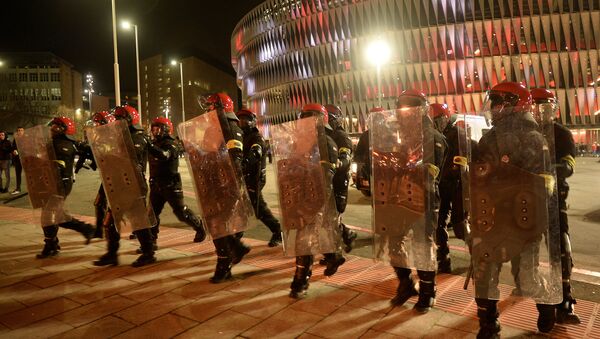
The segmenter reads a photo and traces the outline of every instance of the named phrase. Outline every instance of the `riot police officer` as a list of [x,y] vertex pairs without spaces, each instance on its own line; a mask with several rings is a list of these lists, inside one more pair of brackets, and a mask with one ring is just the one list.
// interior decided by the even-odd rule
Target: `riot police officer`
[[[464,239],[464,213],[462,199],[461,172],[459,166],[453,163],[454,157],[459,155],[459,139],[458,127],[453,124],[451,120],[457,116],[452,115],[449,110],[447,104],[433,103],[430,111],[436,130],[443,134],[448,144],[447,153],[443,167],[440,176],[439,188],[440,204],[436,234],[438,272],[445,273],[451,273],[451,260],[449,254],[449,250],[448,241],[449,237],[447,229],[452,227],[458,238]],[[448,224],[448,217],[450,217],[450,224]]]
[[[290,287],[290,297],[295,298],[299,298],[306,294],[309,284],[309,280],[312,274],[313,255],[296,256],[296,268],[293,280]],[[325,152],[320,152],[321,162],[326,168],[329,177],[333,178],[337,167],[338,159],[338,150],[335,142],[326,132],[325,138],[327,143]],[[299,117],[300,119],[312,116],[317,116],[322,117],[325,129],[332,129],[328,122],[328,112],[322,104],[311,103],[303,106],[302,110]],[[324,273],[327,277],[335,274],[340,266],[345,263],[345,259],[340,251],[333,253],[324,253],[326,266]],[[332,183],[325,183],[328,185],[332,185]]]
[[[545,207],[534,205],[538,202],[525,193],[527,189],[536,190],[540,182],[538,176],[543,177],[546,184],[541,187],[546,195],[554,187],[547,178],[546,170],[549,166],[546,142],[531,114],[532,98],[528,90],[521,83],[505,82],[493,87],[489,93],[484,104],[484,112],[489,113],[492,127],[480,140],[471,165],[471,194],[478,194],[472,198],[472,240],[471,249],[475,286],[477,310],[480,326],[478,338],[497,338],[501,329],[498,319],[497,299],[499,298],[498,281],[502,263],[511,260],[513,265],[521,263],[522,268],[517,269],[513,266],[512,271],[524,294],[538,299],[547,294],[546,288],[548,284],[539,273],[539,254],[541,241],[546,225],[542,225],[527,212]],[[554,305],[545,305],[538,302],[537,307],[539,314],[537,323],[539,331],[548,332],[553,328],[555,321]],[[525,227],[518,223],[534,221],[534,227]],[[520,179],[522,184],[516,186],[510,184]],[[491,208],[496,209],[492,215],[487,211]],[[521,217],[513,216],[519,212],[524,213]],[[518,210],[512,207],[513,202],[518,206]],[[516,173],[523,178],[517,178]]]
[[[73,184],[73,172],[74,158],[77,153],[77,150],[73,136],[76,132],[75,124],[71,119],[63,116],[54,118],[49,124],[51,130],[51,134],[53,146],[60,177],[58,192],[65,198],[70,194]],[[59,227],[75,230],[83,235],[88,243],[92,237],[94,232],[93,226],[77,219],[70,217],[70,221],[63,222],[57,225],[51,225],[43,227],[45,239],[45,245],[41,253],[37,255],[39,259],[57,255],[60,249],[58,237],[57,236]]]
[[[131,136],[135,151],[137,167],[143,178],[148,160],[148,151],[150,143],[149,139],[142,129],[138,127],[140,120],[139,114],[135,108],[128,105],[116,107],[113,114],[117,120],[125,120],[129,126],[128,130]],[[120,238],[120,234],[115,224],[111,209],[109,208],[104,219],[104,224],[107,241],[107,252],[92,264],[97,266],[118,265],[118,251]],[[144,228],[133,232],[139,241],[142,254],[132,263],[132,267],[139,267],[156,262],[153,238],[150,228]],[[144,178],[143,185],[143,191],[147,192],[147,184]]]
[[[354,159],[357,163],[356,184],[356,188],[364,192],[367,196],[371,195],[371,186],[370,182],[371,174],[371,169],[370,138],[370,132],[367,128],[360,136],[355,149]],[[385,110],[381,107],[375,107],[369,110],[369,114],[377,112],[384,112]],[[367,180],[368,186],[363,185],[363,180]]]
[[[228,152],[233,162],[235,167],[241,170],[243,159],[243,132],[237,124],[239,120],[234,112],[234,105],[232,100],[226,93],[218,93],[207,96],[205,105],[206,111],[217,110],[221,130],[227,146]],[[245,255],[249,253],[251,249],[241,241],[244,232],[240,232],[234,235],[229,235],[213,240],[217,255],[217,262],[214,274],[209,281],[213,283],[219,283],[232,278],[231,271],[232,266],[239,263]]]
[[202,242],[207,237],[202,223],[184,203],[181,177],[178,171],[179,163],[179,151],[174,139],[171,135],[173,130],[172,122],[167,117],[158,117],[153,119],[151,126],[151,131],[153,140],[149,148],[150,190],[150,202],[157,220],[156,225],[151,228],[153,235],[153,240],[155,245],[158,237],[160,221],[159,216],[164,206],[165,202],[168,202],[179,221],[186,223],[196,231],[194,242]]
[[331,129],[327,128],[325,130],[328,135],[334,140],[338,149],[338,166],[335,174],[333,178],[333,183],[335,195],[336,206],[340,216],[340,227],[342,231],[342,239],[345,246],[344,250],[348,253],[352,250],[354,241],[357,237],[357,233],[346,226],[341,220],[341,216],[345,211],[347,205],[349,178],[349,174],[352,157],[352,152],[353,146],[351,141],[341,123],[342,115],[341,107],[332,104],[328,104],[324,106],[328,113],[328,123]]
[[543,134],[547,135],[553,132],[554,138],[554,164],[556,171],[558,192],[559,208],[560,244],[562,275],[562,279],[563,301],[557,305],[556,314],[556,319],[558,323],[577,324],[581,322],[579,318],[574,312],[574,305],[576,301],[572,295],[570,282],[573,264],[567,212],[567,205],[566,201],[569,191],[569,186],[566,180],[574,173],[575,163],[575,144],[571,131],[556,121],[555,116],[558,117],[558,104],[554,94],[549,90],[542,88],[536,88],[531,90],[531,94],[535,105],[534,116],[541,125],[552,130]]
[[[423,166],[426,166],[427,186],[423,189],[428,192],[425,196],[425,222],[413,226],[413,231],[418,233],[420,238],[425,242],[425,250],[417,255],[422,258],[423,263],[417,263],[417,273],[420,281],[418,293],[419,297],[414,309],[421,313],[426,313],[434,306],[436,294],[435,270],[424,270],[433,259],[430,254],[433,247],[433,237],[437,214],[434,212],[439,205],[438,185],[439,181],[439,174],[442,169],[445,160],[447,144],[443,135],[434,128],[431,118],[426,112],[422,116],[423,160]],[[401,249],[396,251],[391,251],[390,258],[399,281],[396,296],[392,299],[391,303],[396,306],[402,305],[413,295],[417,294],[411,275],[411,269],[403,259],[404,251]],[[401,113],[403,109],[420,108],[425,111],[429,111],[429,105],[425,94],[418,90],[409,89],[403,92],[397,100],[397,109]],[[415,226],[425,228],[416,230]],[[389,246],[396,246],[394,242]]]
[[246,187],[248,191],[257,219],[261,220],[269,229],[273,233],[268,243],[268,247],[274,247],[281,244],[282,240],[280,223],[273,215],[262,195],[262,190],[266,183],[266,158],[267,158],[265,142],[256,125],[256,115],[251,110],[243,109],[235,113],[239,120],[238,124],[244,133],[243,144],[243,153],[244,157],[242,165]]

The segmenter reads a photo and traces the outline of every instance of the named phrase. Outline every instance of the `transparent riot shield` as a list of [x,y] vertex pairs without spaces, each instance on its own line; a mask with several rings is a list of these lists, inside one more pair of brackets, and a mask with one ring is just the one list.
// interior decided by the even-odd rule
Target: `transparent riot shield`
[[396,110],[371,113],[370,131],[372,164],[372,184],[373,210],[372,223],[374,238],[374,257],[390,263],[394,267],[416,268],[420,270],[432,271],[436,269],[435,247],[433,239],[433,233],[436,225],[435,210],[435,181],[433,125],[422,108],[405,108]]
[[321,253],[335,253],[341,244],[337,219],[338,215],[333,194],[331,169],[327,155],[327,141],[322,124],[317,117],[307,117],[271,127],[271,140],[274,159],[274,166],[277,178],[279,198],[283,221],[283,244],[285,255],[290,256],[314,255]]
[[241,173],[241,168],[233,162],[229,154],[216,111],[211,111],[179,125],[178,130],[188,156],[187,161],[189,170],[192,175],[198,204],[203,220],[211,236],[215,239],[245,231],[249,228],[249,219],[254,213]]
[[121,233],[149,228],[156,224],[156,219],[152,209],[147,206],[146,201],[147,185],[138,164],[135,150],[126,121],[117,121],[109,124],[91,128],[86,131],[89,143],[101,175],[103,187],[117,228]]
[[459,147],[458,156],[453,159],[453,163],[460,167],[461,175],[461,184],[463,199],[463,206],[466,221],[465,228],[465,241],[470,253],[470,217],[471,213],[470,174],[469,159],[471,159],[474,151],[476,152],[478,143],[481,138],[491,127],[485,117],[474,114],[462,114],[457,117],[455,124],[458,133],[458,145]]
[[70,221],[71,217],[65,209],[65,192],[59,169],[60,163],[56,158],[53,144],[49,128],[43,125],[39,125],[25,130],[25,133],[21,136],[16,136],[17,148],[20,156],[20,160],[24,170],[28,188],[28,194],[33,210],[40,209],[41,214],[40,219],[42,227],[53,225],[57,225],[64,222]]
[[[531,297],[538,303],[556,304],[561,302],[562,296],[560,269],[560,257],[555,176],[552,169],[549,145],[554,143],[550,136],[544,136],[539,126],[528,111],[505,116],[480,138],[475,148],[473,141],[465,139],[462,145],[468,164],[464,181],[468,185],[470,228],[470,247],[476,298],[501,299],[498,287],[500,271],[503,263],[510,262],[517,293],[523,296]],[[474,126],[466,121],[466,130]],[[502,108],[511,113],[511,108]],[[475,133],[464,133],[473,137]]]

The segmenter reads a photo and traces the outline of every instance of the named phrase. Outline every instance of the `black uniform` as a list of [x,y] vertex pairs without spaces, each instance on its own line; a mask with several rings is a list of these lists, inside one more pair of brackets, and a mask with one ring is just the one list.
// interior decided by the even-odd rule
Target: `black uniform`
[[244,130],[243,147],[243,162],[242,166],[245,182],[257,219],[261,220],[269,229],[272,233],[273,237],[269,243],[270,247],[276,246],[281,240],[281,226],[279,222],[273,215],[262,195],[262,190],[266,183],[266,162],[267,158],[265,141],[256,127],[252,127]]
[[464,239],[464,229],[463,222],[465,217],[464,212],[462,195],[461,172],[459,165],[453,163],[454,157],[459,155],[459,127],[448,124],[443,133],[448,145],[447,153],[443,167],[440,176],[439,190],[440,198],[440,204],[436,234],[438,272],[450,273],[451,269],[448,242],[449,236],[447,230],[447,220],[450,215],[450,224],[453,228],[457,238]]
[[[103,238],[103,233],[104,225],[103,223],[108,205],[105,193],[101,183],[94,202],[96,225],[94,236],[94,238]],[[96,171],[97,167],[91,148],[88,142],[80,142],[77,147],[79,152],[79,157],[75,167],[75,172],[77,175],[82,168],[87,168]],[[88,168],[85,164],[86,160],[91,160],[91,163]]]
[[[70,194],[73,184],[73,172],[74,158],[77,152],[77,149],[74,141],[63,134],[60,134],[52,137],[53,146],[59,172],[60,180],[58,191],[65,199]],[[58,250],[60,249],[57,235],[59,227],[75,230],[83,235],[86,239],[86,243],[89,243],[94,231],[93,226],[70,216],[69,221],[61,223],[57,225],[52,225],[43,227],[45,239],[45,245],[42,253],[38,254],[37,258],[43,258],[57,254]],[[42,218],[50,212],[42,210]]]
[[[290,287],[291,291],[290,296],[296,299],[308,289],[308,281],[312,274],[312,266],[314,259],[313,255],[296,256],[296,269],[294,277]],[[336,164],[338,160],[338,149],[334,140],[326,134],[327,146],[326,152],[322,151],[320,153],[322,160],[322,164],[327,167],[327,176],[332,178],[332,183],[336,172]],[[338,258],[336,253],[325,254],[328,266],[325,273],[327,276],[334,274],[339,265],[343,264],[343,261],[340,263],[334,262]],[[340,256],[342,260],[345,260],[342,255]],[[332,267],[336,269],[332,272]]]
[[[349,173],[352,156],[352,142],[345,130],[340,126],[336,124],[336,129],[325,128],[327,134],[336,144],[338,151],[338,155],[336,172],[333,178],[333,188],[335,196],[336,207],[340,215],[345,211],[347,204],[349,180]],[[357,236],[356,232],[352,231],[343,224],[340,220],[340,226],[342,233],[342,239],[345,245],[346,252],[351,252],[353,243]]]
[[571,293],[571,285],[570,281],[573,264],[571,249],[566,201],[569,191],[569,186],[566,179],[572,175],[574,171],[575,162],[574,158],[576,152],[575,145],[572,134],[568,129],[554,121],[553,126],[555,149],[555,161],[559,203],[559,219],[561,246],[561,258],[562,274],[563,302],[557,306],[557,322],[578,323],[581,321],[573,313],[573,306],[576,302]]
[[[119,248],[120,235],[115,224],[111,210],[109,208],[104,219],[104,225],[107,238],[107,253],[103,255],[100,259],[93,263],[98,266],[113,265],[118,265],[117,252]],[[145,172],[146,166],[148,159],[148,151],[150,144],[148,138],[144,132],[130,125],[129,129],[136,154],[137,166],[143,177]],[[132,265],[135,267],[142,266],[156,261],[154,255],[154,251],[153,237],[150,228],[146,228],[132,232],[137,236],[142,254]],[[143,193],[145,194],[148,188],[145,180],[143,180]]]
[[[230,235],[213,240],[216,252],[218,258],[214,275],[210,280],[213,283],[218,283],[231,278],[231,266],[239,263],[242,259],[251,250],[241,240],[243,231],[234,235]],[[238,118],[232,113],[227,113],[219,112],[219,122],[227,144],[229,154],[235,166],[241,173],[243,158],[243,132],[237,124]]]
[[180,175],[178,171],[179,163],[179,150],[175,140],[169,135],[164,135],[156,138],[149,148],[150,188],[150,200],[154,213],[156,217],[157,223],[152,229],[155,243],[158,237],[160,220],[159,216],[166,202],[168,202],[177,218],[192,227],[197,232],[194,241],[199,242],[203,241],[206,235],[202,226],[202,223],[184,203],[183,198],[182,183]]

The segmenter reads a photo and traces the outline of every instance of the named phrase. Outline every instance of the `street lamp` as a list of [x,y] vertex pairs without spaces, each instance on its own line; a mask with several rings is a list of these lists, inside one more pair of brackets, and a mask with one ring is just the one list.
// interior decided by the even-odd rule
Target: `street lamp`
[[119,68],[118,60],[117,39],[116,15],[115,0],[111,0],[112,8],[112,17],[113,39],[114,63],[114,67],[115,89],[115,96],[116,106],[120,106],[120,91]]
[[370,43],[366,50],[366,54],[368,61],[372,64],[376,66],[377,70],[378,96],[378,101],[380,108],[382,105],[381,77],[381,66],[389,61],[391,52],[389,46],[386,41],[379,39]]
[[87,75],[86,73],[86,84],[87,82],[88,89],[85,90],[85,93],[88,93],[89,110],[91,115],[92,109],[92,99],[94,91],[93,86],[94,81],[92,75],[88,73]]
[[138,110],[140,117],[140,121],[142,121],[142,109],[143,111],[141,97],[140,75],[139,56],[138,33],[138,26],[127,21],[122,21],[122,27],[127,30],[130,30],[133,25],[134,31],[135,41],[136,57],[136,61],[137,83],[137,95],[138,99],[137,101],[138,105]]
[[172,66],[176,66],[178,62],[180,71],[181,91],[181,97],[182,105],[181,103],[182,113],[182,122],[185,122],[185,115],[184,96],[184,85],[183,70],[183,66],[181,61],[173,60],[171,60],[171,64]]
[[0,67],[4,66],[4,63],[1,59],[0,62]]

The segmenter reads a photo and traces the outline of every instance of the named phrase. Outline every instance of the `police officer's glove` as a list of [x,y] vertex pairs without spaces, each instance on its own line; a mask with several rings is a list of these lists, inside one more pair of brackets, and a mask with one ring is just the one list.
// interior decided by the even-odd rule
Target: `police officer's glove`
[[556,173],[558,177],[565,178],[569,177],[573,174],[575,165],[575,160],[571,155],[567,155],[569,156],[562,157],[559,162],[556,166]]
[[555,187],[555,179],[553,175],[547,174],[537,174],[546,180],[545,181],[545,187],[547,192],[549,196],[553,195]]

